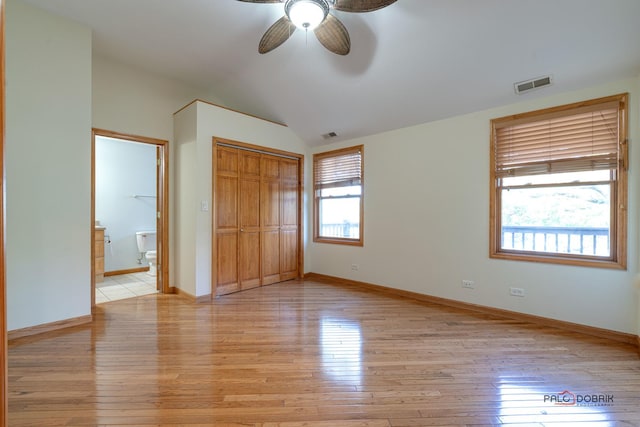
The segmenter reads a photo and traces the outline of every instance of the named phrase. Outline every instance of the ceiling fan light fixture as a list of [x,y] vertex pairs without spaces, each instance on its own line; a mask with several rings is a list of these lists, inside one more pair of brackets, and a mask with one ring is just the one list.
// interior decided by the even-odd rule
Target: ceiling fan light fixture
[[285,6],[285,12],[290,21],[299,28],[305,30],[313,30],[319,26],[325,19],[329,11],[329,6],[326,0],[288,0]]

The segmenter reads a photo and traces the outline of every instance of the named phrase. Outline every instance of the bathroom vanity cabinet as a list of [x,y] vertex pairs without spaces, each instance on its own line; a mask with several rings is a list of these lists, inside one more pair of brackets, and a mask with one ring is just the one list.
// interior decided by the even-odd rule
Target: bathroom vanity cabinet
[[98,283],[104,281],[104,257],[105,235],[105,227],[95,227],[95,248],[94,253],[95,255],[94,260],[95,278],[95,282]]

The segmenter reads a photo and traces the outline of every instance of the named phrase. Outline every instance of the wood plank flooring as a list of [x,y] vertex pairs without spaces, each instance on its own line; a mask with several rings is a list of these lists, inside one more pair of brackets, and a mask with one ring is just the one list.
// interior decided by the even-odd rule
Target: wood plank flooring
[[174,295],[152,295],[100,305],[94,324],[13,341],[9,349],[9,426],[271,426],[371,427],[489,425],[546,426],[566,425],[605,426],[640,426],[640,360],[633,346],[549,328],[345,287],[306,281],[283,283],[223,297],[209,304],[195,304]]

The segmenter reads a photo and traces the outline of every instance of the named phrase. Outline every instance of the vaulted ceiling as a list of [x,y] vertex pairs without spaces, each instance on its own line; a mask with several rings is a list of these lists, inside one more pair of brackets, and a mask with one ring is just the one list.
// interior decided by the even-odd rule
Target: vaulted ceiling
[[[573,90],[607,81],[640,75],[640,0],[401,0],[381,10],[365,13],[331,12],[343,22],[351,36],[351,53],[346,56],[335,55],[322,47],[313,34],[298,30],[286,43],[264,55],[257,53],[258,42],[269,26],[283,15],[283,4],[257,4],[230,0],[26,0],[34,5],[85,24],[93,29],[94,53],[191,84],[212,93],[228,107],[286,124],[311,146],[325,142],[322,135],[332,131],[338,134],[337,140],[358,137],[556,93]],[[515,94],[513,83],[546,75],[553,75],[553,85],[521,95]]]

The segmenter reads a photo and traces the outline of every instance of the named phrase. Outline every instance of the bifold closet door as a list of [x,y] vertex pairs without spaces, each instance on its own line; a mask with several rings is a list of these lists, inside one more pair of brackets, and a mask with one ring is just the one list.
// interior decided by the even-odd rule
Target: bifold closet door
[[221,295],[292,279],[298,278],[299,184],[298,160],[223,146],[216,146],[215,189],[216,283],[216,294]]
[[262,176],[261,197],[262,241],[262,259],[263,271],[262,284],[265,285],[280,282],[280,207],[281,203],[280,188],[280,161],[278,157],[262,155]]
[[239,222],[240,226],[239,241],[239,254],[238,258],[239,268],[240,291],[261,286],[260,234],[260,168],[261,158],[260,154],[239,150],[240,157]]
[[280,159],[280,197],[281,213],[280,230],[280,280],[283,281],[297,278],[299,274],[298,260],[299,224],[299,214],[298,210],[299,202],[299,190],[300,182],[298,168],[298,161],[285,159]]
[[262,156],[262,189],[261,193],[262,205],[262,239],[263,285],[274,283],[297,278],[298,274],[298,193],[299,185],[297,161],[274,156]]
[[215,204],[215,227],[216,263],[214,267],[216,272],[216,294],[220,295],[238,291],[240,287],[238,271],[239,231],[239,150],[223,147],[218,147],[216,151]]

